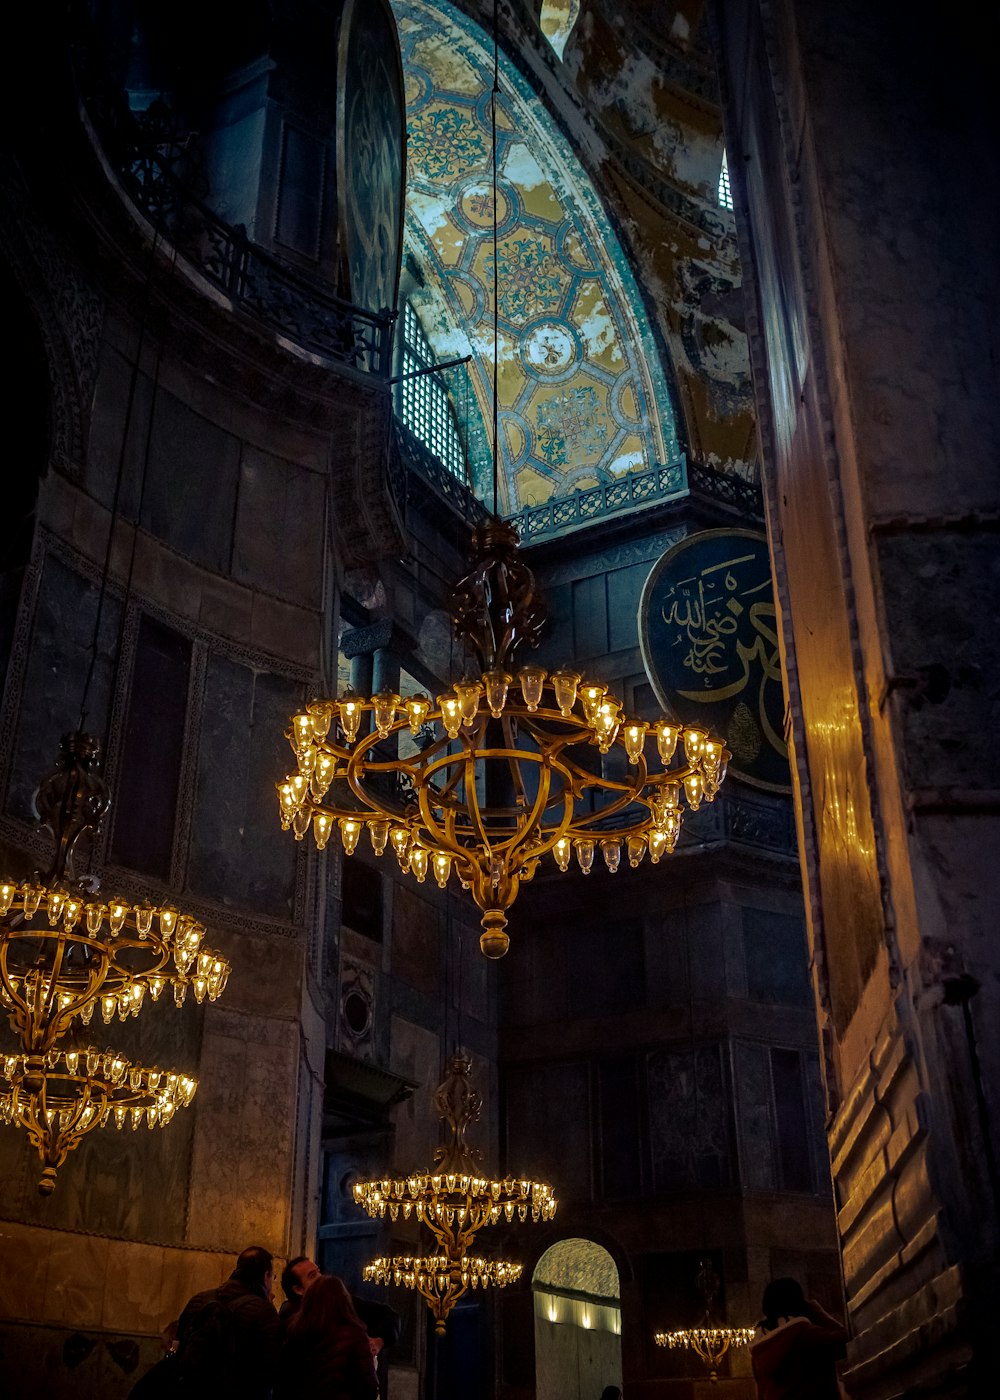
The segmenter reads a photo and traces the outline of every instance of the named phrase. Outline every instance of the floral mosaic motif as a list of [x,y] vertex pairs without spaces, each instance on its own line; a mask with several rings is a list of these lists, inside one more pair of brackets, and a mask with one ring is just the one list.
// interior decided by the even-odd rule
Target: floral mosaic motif
[[566,390],[540,404],[537,411],[537,443],[539,452],[550,466],[565,465],[573,453],[602,454],[608,438],[608,420],[594,389],[588,385]]
[[[563,297],[564,283],[559,263],[543,242],[529,237],[519,237],[505,241],[499,249],[498,302],[500,312],[508,322],[518,323],[557,309]],[[494,260],[491,254],[485,261],[485,270],[492,276],[494,269]]]
[[489,152],[482,132],[462,111],[454,107],[439,107],[432,110],[412,115],[408,125],[409,163],[422,177],[437,180],[454,177],[471,168],[488,164]]

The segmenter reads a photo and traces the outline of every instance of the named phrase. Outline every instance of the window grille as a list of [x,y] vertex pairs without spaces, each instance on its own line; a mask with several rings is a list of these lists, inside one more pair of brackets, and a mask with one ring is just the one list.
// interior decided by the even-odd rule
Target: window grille
[[403,377],[400,386],[400,406],[402,422],[441,462],[451,473],[464,482],[466,478],[465,454],[446,385],[439,374],[413,372],[426,370],[435,364],[434,354],[412,305],[407,302],[403,314],[402,370]]
[[724,150],[718,186],[718,202],[720,206],[728,210],[733,210],[733,202],[728,165],[728,156]]

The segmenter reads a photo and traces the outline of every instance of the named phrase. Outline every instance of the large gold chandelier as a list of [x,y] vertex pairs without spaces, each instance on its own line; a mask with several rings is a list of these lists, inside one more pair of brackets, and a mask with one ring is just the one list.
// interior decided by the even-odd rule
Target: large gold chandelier
[[98,767],[100,748],[93,736],[78,732],[63,737],[59,761],[42,782],[34,799],[38,816],[54,837],[56,852],[50,870],[26,880],[0,879],[0,1004],[18,1041],[17,1053],[0,1053],[0,1068],[9,1088],[0,1094],[0,1122],[23,1127],[43,1163],[39,1192],[52,1193],[58,1168],[89,1131],[106,1126],[167,1126],[177,1108],[190,1105],[197,1081],[171,1071],[136,1066],[113,1050],[79,1043],[99,1025],[135,1017],[146,1003],[158,1001],[168,986],[178,1007],[190,992],[196,1001],[215,1000],[225,987],[231,968],[226,958],[204,945],[204,926],[174,908],[100,896],[94,879],[77,877],[73,854],[84,832],[97,832],[111,799]]
[[[513,654],[523,642],[535,647],[546,615],[533,575],[519,554],[517,531],[495,516],[474,531],[471,567],[451,596],[455,635],[469,643],[481,662],[480,674],[459,681],[435,699],[384,692],[367,699],[349,692],[335,700],[319,699],[294,716],[287,734],[298,768],[278,785],[281,823],[301,840],[310,829],[320,850],[338,833],[345,852],[352,855],[364,830],[378,856],[391,846],[403,870],[422,882],[430,871],[443,889],[454,872],[482,912],[481,950],[489,957],[501,957],[509,946],[506,912],[548,855],[563,872],[574,857],[582,873],[590,873],[598,857],[613,874],[624,860],[636,868],[647,854],[653,864],[675,848],[685,812],[714,799],[724,778],[730,752],[706,731],[664,717],[652,724],[625,716],[622,704],[603,686],[566,667],[550,672],[529,663],[512,675]],[[418,749],[404,758],[398,741],[408,732]]]
[[480,1117],[481,1099],[470,1083],[471,1061],[458,1055],[448,1061],[447,1077],[435,1093],[435,1105],[451,1136],[447,1144],[438,1149],[432,1170],[359,1182],[354,1185],[354,1199],[372,1218],[415,1219],[425,1226],[434,1241],[435,1253],[374,1259],[364,1270],[365,1280],[417,1290],[432,1309],[438,1333],[444,1333],[446,1316],[467,1290],[506,1286],[521,1276],[520,1263],[488,1259],[471,1253],[482,1229],[503,1222],[549,1222],[556,1212],[556,1199],[549,1184],[515,1177],[492,1178],[483,1174],[479,1163],[480,1153],[466,1142],[467,1129]]

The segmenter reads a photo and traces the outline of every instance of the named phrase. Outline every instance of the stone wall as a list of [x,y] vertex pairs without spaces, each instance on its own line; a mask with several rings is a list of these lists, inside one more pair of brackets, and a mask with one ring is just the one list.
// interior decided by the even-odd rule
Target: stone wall
[[994,233],[992,197],[977,174],[991,159],[976,32],[961,20],[940,30],[902,22],[893,8],[818,3],[717,6],[729,138],[743,248],[771,539],[783,615],[807,901],[819,1011],[829,1051],[830,1136],[848,1300],[854,1332],[848,1382],[858,1396],[974,1394],[988,1383],[986,1317],[994,1310],[1000,1181],[997,1174],[996,956],[989,946],[998,901],[991,857],[997,837],[996,755],[978,736],[993,732],[995,684],[983,637],[996,615],[996,397],[991,368],[996,269],[986,250]]

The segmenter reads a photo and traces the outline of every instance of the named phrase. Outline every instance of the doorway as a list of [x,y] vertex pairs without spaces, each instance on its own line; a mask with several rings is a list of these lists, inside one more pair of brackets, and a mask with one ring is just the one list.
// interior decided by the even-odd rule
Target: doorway
[[617,1266],[608,1251],[591,1240],[576,1238],[557,1242],[542,1255],[533,1274],[536,1390],[536,1400],[596,1400],[608,1385],[622,1385],[620,1284]]

